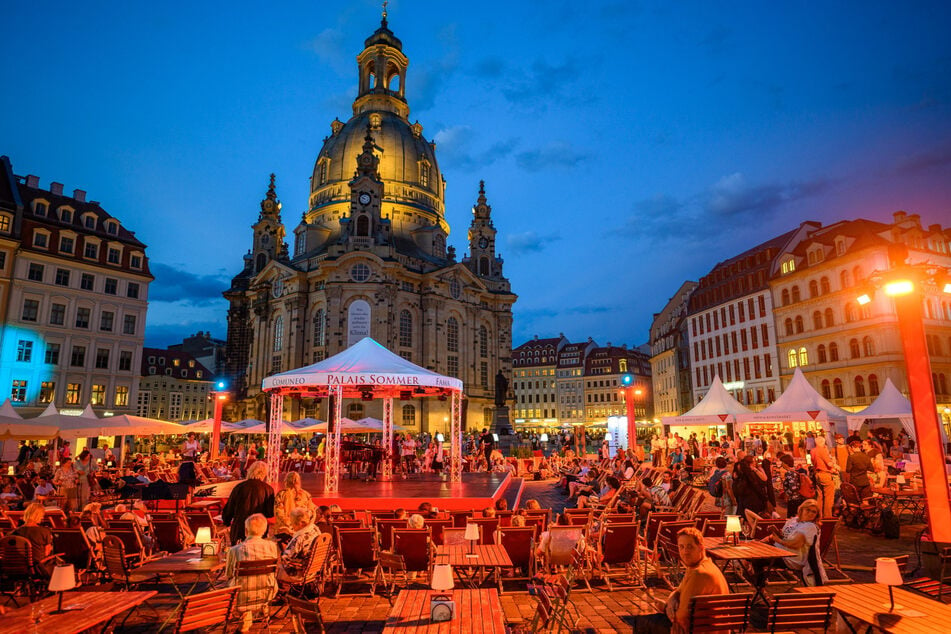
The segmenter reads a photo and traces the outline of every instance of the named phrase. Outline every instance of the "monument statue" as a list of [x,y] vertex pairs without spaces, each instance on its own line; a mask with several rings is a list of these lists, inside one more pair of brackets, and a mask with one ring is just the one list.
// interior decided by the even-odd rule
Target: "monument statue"
[[496,407],[504,407],[507,399],[509,382],[500,369],[495,378],[495,403]]

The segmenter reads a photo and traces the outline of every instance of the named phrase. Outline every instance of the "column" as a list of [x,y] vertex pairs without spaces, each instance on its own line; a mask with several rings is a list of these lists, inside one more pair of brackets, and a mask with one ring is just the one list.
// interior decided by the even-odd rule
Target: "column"
[[270,407],[268,425],[268,443],[266,453],[266,457],[268,469],[268,481],[276,490],[279,486],[280,474],[281,446],[280,446],[283,405],[284,398],[278,389],[270,393]]
[[330,405],[328,415],[328,430],[325,442],[325,452],[324,457],[325,469],[324,490],[325,494],[337,494],[339,487],[341,431],[342,405],[342,386],[329,386],[329,399]]
[[462,468],[462,444],[461,413],[461,392],[453,390],[451,394],[451,428],[450,426],[451,440],[450,471],[450,481],[454,483],[461,482]]
[[392,419],[393,413],[393,398],[389,396],[383,399],[383,454],[382,479],[387,480],[392,479],[392,457],[393,435],[393,423]]

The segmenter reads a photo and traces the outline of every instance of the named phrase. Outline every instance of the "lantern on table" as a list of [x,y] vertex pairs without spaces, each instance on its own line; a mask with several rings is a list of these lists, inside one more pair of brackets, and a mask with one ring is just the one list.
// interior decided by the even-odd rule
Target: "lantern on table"
[[203,527],[199,527],[195,537],[195,543],[199,545],[201,549],[201,556],[217,556],[217,545],[211,535],[211,528],[203,525]]
[[431,587],[436,592],[431,597],[431,621],[435,623],[453,620],[455,612],[455,605],[451,595],[447,592],[452,590],[454,586],[452,570],[451,566],[447,564],[436,564],[433,568]]
[[894,558],[881,557],[876,559],[876,583],[883,584],[888,586],[890,600],[889,611],[894,611],[896,607],[894,602],[893,587],[904,583],[898,563]]
[[467,523],[464,535],[464,539],[470,542],[470,549],[469,556],[475,556],[474,551],[474,543],[480,539],[479,531],[479,527],[477,524]]
[[742,529],[739,515],[727,515],[725,531],[728,535],[732,533],[733,543],[734,545],[738,545],[738,537]]
[[62,606],[63,596],[63,592],[76,588],[75,570],[72,564],[55,566],[52,572],[48,586],[49,592],[58,592],[59,594],[57,609],[51,612],[51,614],[63,614],[69,611],[82,608],[72,608],[64,610]]

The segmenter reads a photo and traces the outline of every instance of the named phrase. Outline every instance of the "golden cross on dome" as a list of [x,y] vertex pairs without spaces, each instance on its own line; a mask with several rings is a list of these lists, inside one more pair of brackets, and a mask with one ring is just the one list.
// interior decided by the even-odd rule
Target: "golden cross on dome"
[[384,21],[387,19],[387,10],[388,0],[383,0],[382,7],[382,17]]

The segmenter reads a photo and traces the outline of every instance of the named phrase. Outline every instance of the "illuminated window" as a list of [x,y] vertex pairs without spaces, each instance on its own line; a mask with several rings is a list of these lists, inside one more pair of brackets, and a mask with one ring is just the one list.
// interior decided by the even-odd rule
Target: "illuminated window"
[[93,405],[105,405],[105,385],[101,384],[93,384],[92,387],[90,402]]
[[808,355],[807,351],[805,347],[801,347],[798,354],[799,358],[799,366],[802,367],[808,365]]
[[788,362],[788,368],[794,368],[797,366],[798,356],[796,349],[790,349],[787,354]]
[[52,403],[55,392],[55,382],[49,381],[43,381],[41,384],[39,399],[39,403]]
[[66,393],[65,404],[76,405],[80,403],[82,389],[82,385],[79,383],[68,383]]
[[26,402],[27,390],[27,381],[23,380],[12,380],[10,401],[17,402],[21,403]]
[[11,229],[11,217],[4,214],[0,214],[0,232],[5,233],[9,233]]
[[126,386],[117,386],[116,389],[114,401],[114,405],[118,407],[123,407],[128,405],[129,397],[129,388]]

